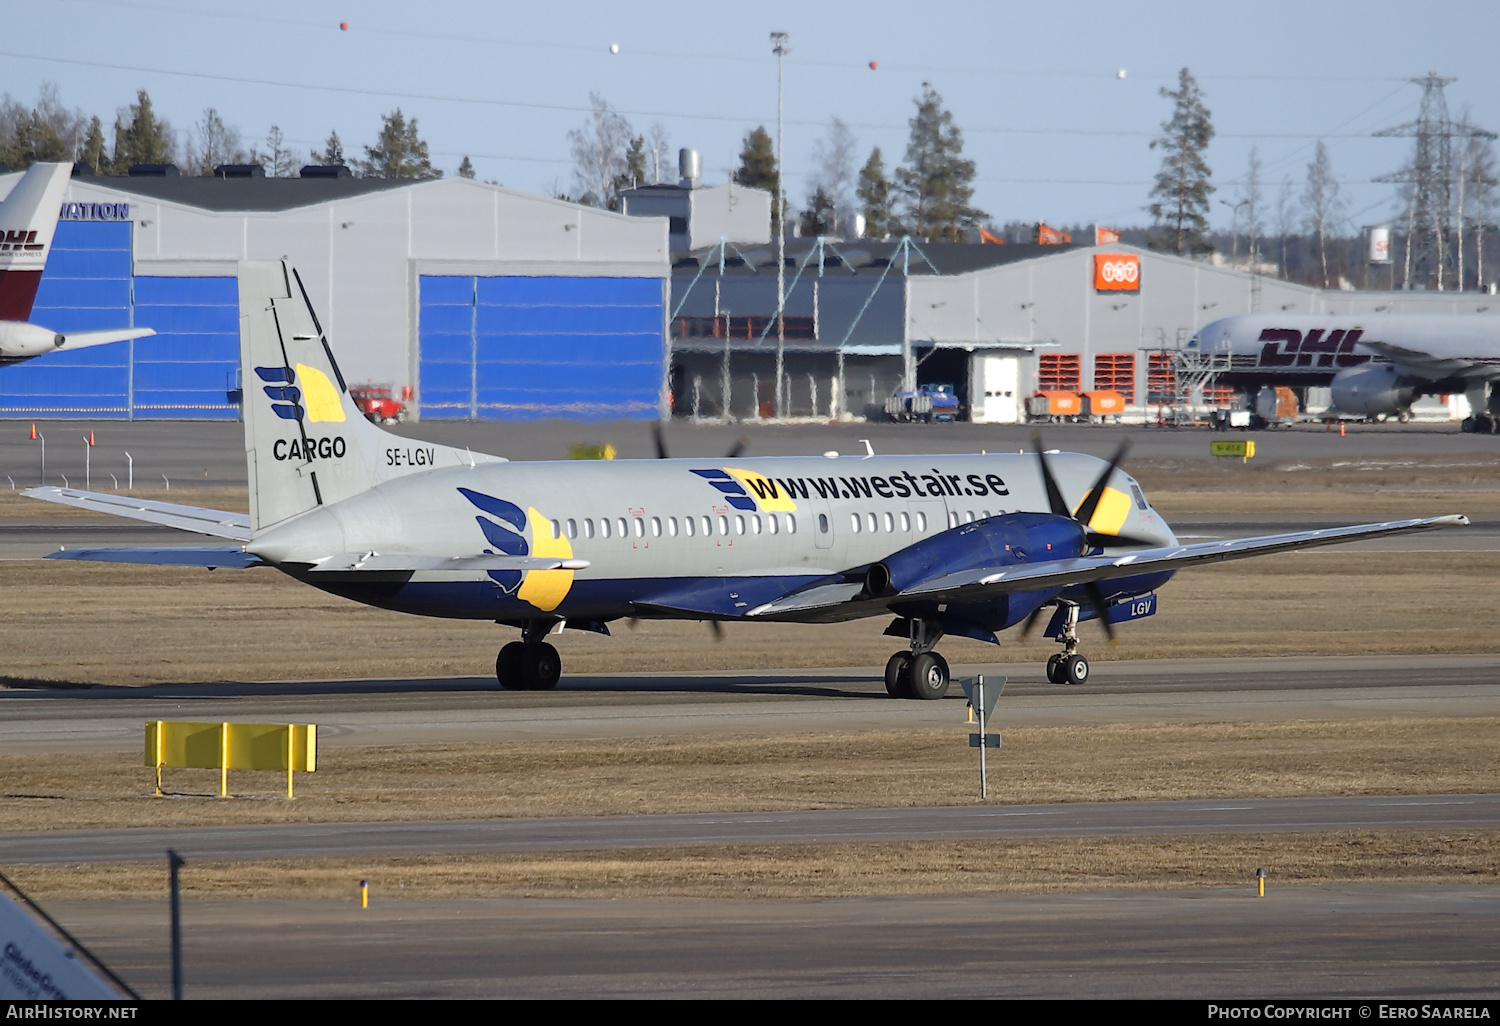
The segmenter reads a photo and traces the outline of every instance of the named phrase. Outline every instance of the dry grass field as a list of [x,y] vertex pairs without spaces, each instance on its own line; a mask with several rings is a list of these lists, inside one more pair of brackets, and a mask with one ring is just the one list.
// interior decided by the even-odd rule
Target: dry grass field
[[[390,747],[343,746],[325,753],[318,773],[300,778],[296,802],[280,801],[277,775],[232,774],[233,801],[215,800],[216,773],[169,770],[167,798],[150,798],[150,772],[129,756],[72,753],[39,759],[0,753],[0,831],[290,821],[334,821],[957,804],[975,801],[973,756],[954,730]],[[351,898],[356,879],[370,878],[378,900],[393,896],[643,896],[768,898],[1244,884],[1264,864],[1277,882],[1496,881],[1498,835],[1411,831],[1294,836],[775,846],[669,851],[199,864],[184,878],[189,892]],[[41,562],[0,562],[0,587],[10,611],[0,622],[0,687],[359,677],[485,676],[508,632],[487,623],[428,620],[375,610],[322,594],[269,570],[235,572]],[[1493,719],[1437,718],[1393,721],[1018,728],[1006,731],[1002,766],[990,793],[997,802],[1494,791],[1500,784]],[[1455,593],[1473,610],[1500,607],[1500,553],[1353,553],[1323,550],[1188,570],[1163,591],[1159,615],[1123,629],[1116,649],[1090,638],[1091,659],[1494,651],[1494,637],[1452,612]],[[1500,460],[1477,454],[1398,464],[1181,464],[1142,460],[1130,466],[1164,516],[1359,521],[1459,512],[1482,518],[1500,514]],[[617,624],[613,639],[569,631],[558,641],[568,673],[879,665],[894,647],[877,620],[829,628],[729,624],[720,643],[695,623]],[[15,878],[42,897],[120,897],[160,893],[159,866],[20,867]],[[0,523],[89,516],[0,493]],[[245,492],[175,490],[152,498],[244,510]],[[993,660],[993,647],[948,638],[943,651],[955,663]],[[1006,637],[1005,660],[1043,660],[1055,647]]]

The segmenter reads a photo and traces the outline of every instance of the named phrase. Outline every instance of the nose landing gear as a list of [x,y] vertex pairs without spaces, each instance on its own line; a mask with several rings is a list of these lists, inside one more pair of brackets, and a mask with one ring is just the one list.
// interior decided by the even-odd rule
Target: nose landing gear
[[1064,651],[1051,656],[1046,665],[1047,680],[1053,684],[1080,685],[1088,681],[1089,665],[1085,657],[1077,653],[1079,642],[1077,631],[1079,608],[1076,604],[1068,604],[1063,607],[1067,613],[1057,640],[1064,645]]
[[886,690],[892,697],[931,700],[942,698],[948,693],[950,682],[950,671],[946,660],[932,649],[944,633],[937,625],[918,619],[907,620],[910,636],[910,651],[894,653],[886,665],[885,678]]

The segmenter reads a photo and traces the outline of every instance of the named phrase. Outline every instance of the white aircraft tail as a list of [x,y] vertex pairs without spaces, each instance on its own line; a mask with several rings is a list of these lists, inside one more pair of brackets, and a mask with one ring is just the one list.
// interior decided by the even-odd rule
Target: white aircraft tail
[[53,239],[64,193],[71,175],[72,163],[38,163],[31,166],[0,205],[0,320],[25,322],[29,320],[35,296]]
[[405,439],[385,431],[366,420],[354,402],[296,270],[284,262],[243,262],[238,265],[243,413],[246,442],[252,531],[259,531],[322,505],[332,505],[394,478],[439,467],[498,461],[496,457]]

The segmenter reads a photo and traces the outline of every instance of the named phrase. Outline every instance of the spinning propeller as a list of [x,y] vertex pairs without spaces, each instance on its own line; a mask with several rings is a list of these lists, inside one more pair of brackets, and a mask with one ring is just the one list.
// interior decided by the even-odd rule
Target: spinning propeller
[[[1032,436],[1032,443],[1037,452],[1050,511],[1054,515],[1074,520],[1082,527],[1086,546],[1107,548],[1118,545],[1152,544],[1152,539],[1140,539],[1118,534],[1104,534],[1091,529],[1090,524],[1112,478],[1130,449],[1129,439],[1123,441],[1110,459],[1107,466],[1085,495],[1076,512],[1069,508],[1056,481],[1039,433]],[[1107,602],[1098,583],[1090,581],[1083,585],[1092,606],[1097,612],[1097,619],[1111,644],[1115,641],[1115,630],[1106,617]],[[1035,609],[1023,625],[1021,636],[1023,640],[1029,635],[1047,605]]]

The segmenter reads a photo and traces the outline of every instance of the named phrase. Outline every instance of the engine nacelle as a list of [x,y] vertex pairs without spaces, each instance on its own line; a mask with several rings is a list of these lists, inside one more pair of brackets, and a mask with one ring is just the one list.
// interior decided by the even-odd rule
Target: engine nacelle
[[61,347],[65,341],[65,336],[40,326],[25,322],[11,321],[0,321],[0,358],[19,359],[41,355]]
[[1036,561],[1076,558],[1087,549],[1082,526],[1070,519],[1048,514],[1014,513],[1000,515],[939,533],[900,550],[872,565],[866,573],[865,590],[872,598],[895,595],[949,574],[982,567],[994,568]]
[[1366,364],[1341,370],[1331,381],[1332,400],[1335,407],[1345,413],[1360,416],[1375,416],[1400,412],[1408,408],[1416,395],[1415,383],[1402,377],[1391,364]]

